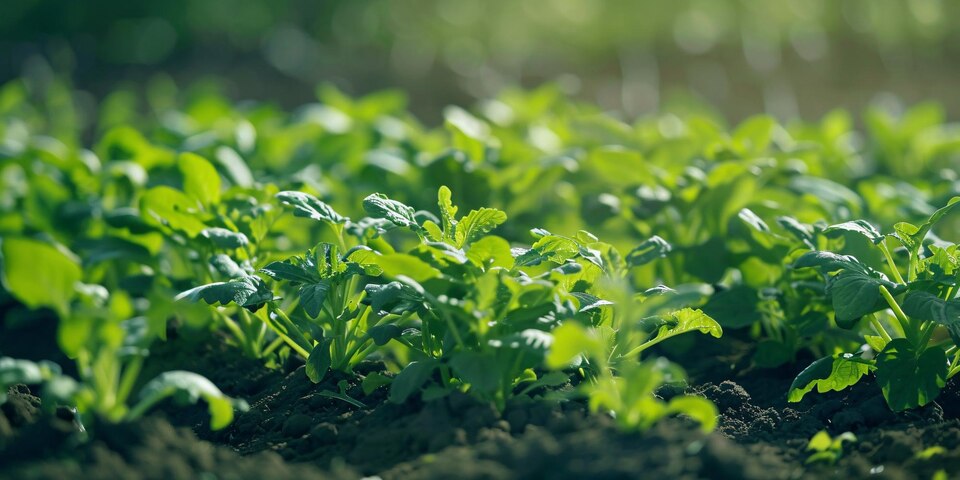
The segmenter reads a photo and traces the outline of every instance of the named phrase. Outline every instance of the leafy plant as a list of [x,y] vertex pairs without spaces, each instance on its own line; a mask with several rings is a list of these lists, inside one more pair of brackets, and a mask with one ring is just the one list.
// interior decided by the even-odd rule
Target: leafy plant
[[825,463],[831,465],[835,464],[844,454],[844,443],[855,443],[858,439],[852,432],[845,432],[835,437],[831,437],[825,430],[821,430],[809,440],[806,450],[812,452],[805,462],[806,464],[821,463]]
[[[903,222],[894,226],[895,233],[883,236],[867,222],[853,222],[830,227],[854,232],[867,238],[882,252],[894,281],[852,256],[813,250],[800,257],[794,265],[798,268],[818,268],[826,281],[826,290],[831,298],[837,323],[846,328],[854,328],[862,318],[867,319],[875,334],[862,337],[870,349],[865,352],[835,354],[818,360],[798,375],[790,389],[789,401],[797,401],[814,388],[819,392],[848,388],[869,373],[874,373],[890,408],[899,411],[922,406],[934,400],[948,380],[959,372],[957,345],[960,321],[960,303],[956,300],[958,276],[957,246],[939,240],[927,241],[933,227],[960,204],[960,197],[956,197],[918,226]],[[887,244],[889,238],[899,242],[906,252],[906,268],[899,267]],[[888,308],[892,315],[882,313]]]
[[234,410],[244,411],[247,407],[245,402],[228,397],[206,378],[191,372],[178,370],[164,372],[141,386],[134,402],[130,400],[135,377],[128,373],[119,385],[106,384],[99,378],[92,379],[91,383],[79,382],[62,374],[59,366],[50,362],[35,362],[0,356],[0,404],[5,403],[7,390],[11,386],[19,384],[40,386],[45,408],[49,408],[60,405],[75,406],[80,414],[89,420],[94,418],[111,423],[136,421],[162,400],[171,399],[179,405],[195,404],[202,401],[208,405],[211,429],[218,430],[227,427],[234,419]]

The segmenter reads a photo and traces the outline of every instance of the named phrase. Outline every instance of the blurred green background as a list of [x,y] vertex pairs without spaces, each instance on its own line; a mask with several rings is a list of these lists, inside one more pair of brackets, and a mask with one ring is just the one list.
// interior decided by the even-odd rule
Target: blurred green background
[[716,106],[733,120],[764,111],[782,117],[816,118],[837,106],[859,110],[872,101],[912,103],[929,98],[943,102],[952,118],[960,109],[960,96],[952,95],[960,64],[954,61],[960,51],[960,2],[941,0],[538,0],[169,0],[145,2],[110,0],[15,0],[0,5],[0,83],[24,75],[70,74],[76,85],[98,98],[119,85],[136,85],[161,72],[184,84],[215,75],[233,98],[268,100],[290,107],[313,99],[316,84],[330,81],[354,96],[393,86],[409,93],[413,111],[427,121],[439,120],[442,105],[470,103],[473,98],[491,96],[506,86],[531,86],[553,80],[571,94],[632,117],[656,109],[676,91],[688,92]]

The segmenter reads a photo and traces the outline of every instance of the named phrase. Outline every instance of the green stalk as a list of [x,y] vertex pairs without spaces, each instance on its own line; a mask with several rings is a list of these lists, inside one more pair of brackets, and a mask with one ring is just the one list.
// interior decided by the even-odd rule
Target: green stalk
[[[309,352],[283,332],[278,329],[274,328],[275,333],[287,343],[291,348],[305,359],[309,358]],[[283,311],[282,309],[273,305],[272,310],[288,325],[293,325],[292,321],[289,318]]]
[[920,339],[917,344],[918,346],[923,347],[927,346],[931,338],[936,327],[936,323],[931,322],[921,326]]
[[277,336],[279,337],[275,339],[269,344],[261,351],[262,358],[267,356],[273,353],[280,346],[284,344],[284,338]]
[[895,278],[899,284],[904,284],[906,283],[901,275],[897,266],[892,257],[891,253],[885,243],[882,240],[879,244],[880,248],[886,259],[889,268],[893,274]]
[[241,307],[240,311],[243,322],[244,338],[246,347],[253,356],[255,358],[261,358],[261,344],[259,340],[262,330],[258,331],[255,323],[250,316],[247,309]]
[[900,323],[901,327],[905,333],[906,337],[911,340],[916,340],[919,336],[919,325],[913,325],[903,311],[899,305],[887,289],[882,284],[879,288],[881,294],[884,298]]
[[117,404],[125,404],[130,394],[142,368],[144,358],[138,355],[132,359],[123,371],[117,392]]
[[246,354],[250,356],[256,357],[250,349],[250,343],[243,329],[231,318],[219,310],[213,309],[221,319],[221,320],[227,328],[234,336]]
[[869,315],[870,322],[873,327],[879,335],[883,338],[885,342],[889,342],[893,339],[883,326],[874,313]]
[[947,379],[951,378],[959,372],[960,372],[960,350],[956,350],[954,354],[953,361],[951,362],[951,366],[949,370],[947,375]]

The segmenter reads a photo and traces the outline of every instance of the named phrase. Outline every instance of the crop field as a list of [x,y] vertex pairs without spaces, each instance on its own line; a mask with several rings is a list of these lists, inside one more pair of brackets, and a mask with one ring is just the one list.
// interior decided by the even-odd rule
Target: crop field
[[[184,80],[175,59],[143,62],[148,72],[110,70],[127,76],[103,91],[82,81],[93,61],[78,53],[76,65],[48,52],[28,60],[20,73],[0,77],[0,479],[954,478],[960,476],[960,125],[952,123],[954,99],[899,102],[888,97],[857,106],[786,116],[766,108],[750,113],[713,106],[697,94],[664,95],[653,108],[614,110],[583,89],[570,88],[570,76],[529,84],[528,79],[439,108],[402,88],[344,88],[343,82],[311,77],[307,91],[254,94],[219,77]],[[896,37],[914,47],[949,38]],[[20,51],[0,35],[0,53]],[[731,1],[730,19],[750,10]],[[952,52],[945,48],[933,63],[947,63]],[[386,4],[369,2],[370,11],[385,14]],[[824,23],[826,39],[843,25]],[[582,56],[609,46],[598,39]]]

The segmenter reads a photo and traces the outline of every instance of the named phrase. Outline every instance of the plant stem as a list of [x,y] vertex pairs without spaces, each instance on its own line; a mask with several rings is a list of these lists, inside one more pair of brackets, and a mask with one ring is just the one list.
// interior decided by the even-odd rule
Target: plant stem
[[141,370],[144,360],[142,356],[137,355],[130,361],[124,370],[118,387],[116,400],[118,404],[125,404]]
[[920,338],[917,344],[921,348],[926,346],[928,344],[937,325],[931,322],[926,325],[921,326]]
[[903,311],[899,305],[887,289],[882,284],[879,288],[881,294],[884,298],[900,323],[906,337],[912,340],[916,340],[919,335],[919,325],[913,325]]
[[[959,372],[960,372],[960,350],[958,350],[954,353],[954,357],[947,375],[947,379],[951,378]],[[956,349],[956,346],[952,347]]]
[[[283,332],[278,329],[274,328],[275,333],[281,338],[295,351],[305,359],[308,359],[310,354],[306,349],[293,340]],[[281,308],[275,306],[271,309],[288,325],[292,325],[293,323]]]
[[261,351],[261,358],[269,355],[275,351],[279,346],[284,344],[284,338],[277,336],[279,337],[275,339],[269,344]]
[[883,240],[879,244],[880,248],[886,259],[888,266],[899,284],[904,284],[906,283],[900,273],[897,266],[892,257],[891,253]]
[[885,342],[889,342],[893,339],[883,326],[875,314],[869,314],[870,322],[873,327],[879,335],[883,338]]

